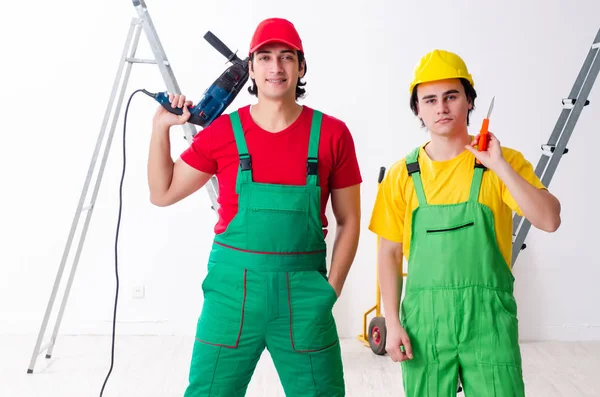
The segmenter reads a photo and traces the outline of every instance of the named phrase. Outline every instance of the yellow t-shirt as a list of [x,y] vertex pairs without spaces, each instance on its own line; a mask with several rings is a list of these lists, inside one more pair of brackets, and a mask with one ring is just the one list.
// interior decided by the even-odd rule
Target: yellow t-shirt
[[[369,230],[386,239],[403,244],[403,253],[408,261],[410,253],[410,245],[412,213],[419,205],[413,182],[406,169],[406,157],[392,164],[380,185],[372,213]],[[422,182],[427,204],[453,204],[468,201],[474,170],[474,155],[466,150],[454,158],[446,161],[432,161],[424,150],[425,143],[420,149],[418,162],[420,167]],[[497,243],[506,263],[510,266],[512,258],[512,221],[513,211],[522,216],[523,214],[512,196],[500,178],[492,170],[486,170],[483,174],[479,198],[479,202],[490,208],[493,214]],[[513,149],[502,147],[503,158],[526,180],[538,188],[545,188],[535,173],[531,163],[527,161],[521,153]]]

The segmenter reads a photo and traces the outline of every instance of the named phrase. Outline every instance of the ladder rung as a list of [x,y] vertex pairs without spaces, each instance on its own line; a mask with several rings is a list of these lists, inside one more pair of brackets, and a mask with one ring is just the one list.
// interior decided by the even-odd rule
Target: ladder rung
[[[573,108],[578,99],[575,98],[563,98],[562,100],[563,108],[568,109]],[[590,102],[588,101],[590,100],[586,100],[584,106],[588,106]]]
[[[554,153],[554,152],[556,149],[556,145],[543,144],[542,146],[541,144],[541,149],[546,153]],[[569,153],[568,152],[568,148],[565,148],[563,152],[563,154]]]
[[593,49],[595,49],[600,48],[600,42],[596,42],[598,43],[594,43],[591,47]]
[[134,63],[154,64],[158,63],[156,61],[156,60],[149,59],[133,58],[126,58],[127,62]]
[[[526,249],[527,245],[524,243],[522,243],[520,250],[522,250]],[[513,235],[512,242],[514,243],[516,239],[517,236],[514,233]]]
[[93,205],[91,204],[83,207],[82,207],[81,211],[84,212],[82,211],[87,211],[92,209],[93,207]]

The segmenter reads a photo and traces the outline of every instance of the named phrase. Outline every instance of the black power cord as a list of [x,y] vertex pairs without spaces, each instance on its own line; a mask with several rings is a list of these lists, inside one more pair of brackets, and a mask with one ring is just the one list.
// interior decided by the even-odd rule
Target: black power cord
[[118,241],[121,221],[122,209],[122,193],[126,167],[126,129],[127,117],[130,104],[133,97],[137,92],[147,92],[141,88],[132,93],[128,100],[124,115],[123,134],[123,140],[122,144],[123,152],[123,164],[119,190],[119,207],[116,232],[114,249],[115,265],[116,289],[113,317],[112,328],[111,364],[100,393],[100,397],[102,397],[105,388],[108,380],[112,372],[114,364],[115,342],[116,321],[119,290],[118,258]]

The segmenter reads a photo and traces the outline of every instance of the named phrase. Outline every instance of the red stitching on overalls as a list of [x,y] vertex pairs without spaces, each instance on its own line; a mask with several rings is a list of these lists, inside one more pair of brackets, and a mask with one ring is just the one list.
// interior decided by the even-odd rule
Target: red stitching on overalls
[[338,342],[335,341],[329,345],[322,348],[309,350],[296,350],[295,346],[293,334],[293,318],[292,314],[291,295],[291,289],[289,279],[289,273],[286,273],[286,277],[288,297],[288,302],[290,321],[290,338],[293,350],[297,352],[301,352],[308,353],[321,351],[326,349],[336,344]]
[[241,337],[244,321],[245,311],[245,307],[247,288],[247,269],[244,269],[244,281],[242,309],[240,326],[237,339],[235,345],[228,345],[213,343],[202,340],[195,338],[196,341],[200,342],[205,344],[233,349],[238,347]]
[[266,255],[303,255],[321,253],[327,251],[325,250],[312,251],[302,252],[270,252],[254,251],[242,249],[227,245],[224,244],[219,242],[215,242],[215,243],[224,247],[227,248],[242,252],[259,254]]

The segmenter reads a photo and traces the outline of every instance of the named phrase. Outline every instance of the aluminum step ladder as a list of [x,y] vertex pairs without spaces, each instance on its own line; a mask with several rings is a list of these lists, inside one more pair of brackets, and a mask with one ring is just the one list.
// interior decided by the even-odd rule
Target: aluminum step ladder
[[[600,70],[600,30],[599,30],[590,49],[568,97],[562,99],[563,109],[547,143],[541,146],[542,153],[534,172],[546,187],[549,186],[556,169],[563,155],[568,152],[567,145],[575,126],[584,107],[589,104],[588,97]],[[525,238],[531,227],[531,222],[515,213],[513,220],[513,237],[512,261],[513,267],[521,250],[526,249]]]
[[[574,84],[567,98],[562,99],[563,109],[546,144],[541,145],[542,154],[535,169],[535,173],[544,185],[548,187],[562,156],[568,152],[567,145],[576,124],[583,108],[589,104],[588,96],[597,77],[600,69],[600,30],[599,30],[590,48]],[[526,248],[525,239],[531,227],[531,222],[516,213],[513,217],[513,234],[512,265],[513,269],[520,251]],[[459,377],[457,393],[462,392],[463,388]]]
[[[133,4],[137,12],[137,17],[133,17],[129,29],[104,117],[78,204],[75,213],[59,267],[27,372],[29,374],[33,373],[37,357],[45,351],[47,359],[51,358],[72,285],[100,186],[123,101],[133,64],[156,64],[161,74],[169,92],[181,94],[179,86],[148,11],[144,0],[133,0]],[[51,337],[48,343],[41,345],[47,328],[67,260],[71,252],[75,236],[81,217],[85,212],[85,220],[79,236],[78,243],[73,263]],[[142,29],[145,34],[155,59],[140,59],[135,57]],[[205,186],[212,204],[211,208],[216,212],[218,208],[218,184],[214,175]],[[186,141],[191,145],[193,137],[197,134],[196,127],[190,123],[185,123],[183,127]],[[106,143],[89,201],[86,201],[94,172],[97,166],[100,150],[104,142]],[[107,135],[107,128],[110,119],[110,128]]]

